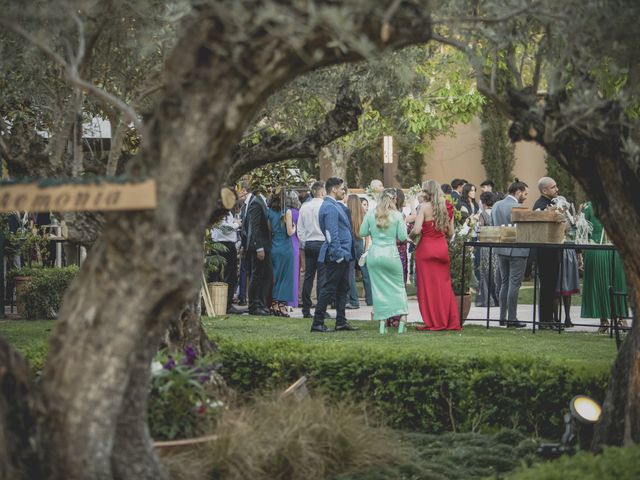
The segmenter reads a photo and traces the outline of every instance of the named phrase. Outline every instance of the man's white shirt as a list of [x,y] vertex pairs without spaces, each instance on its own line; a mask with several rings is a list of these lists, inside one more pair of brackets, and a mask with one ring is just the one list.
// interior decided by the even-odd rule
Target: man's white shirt
[[325,239],[319,224],[319,212],[324,200],[321,198],[314,198],[302,204],[300,209],[297,227],[297,233],[301,249],[304,249],[304,246],[307,241],[324,241]]

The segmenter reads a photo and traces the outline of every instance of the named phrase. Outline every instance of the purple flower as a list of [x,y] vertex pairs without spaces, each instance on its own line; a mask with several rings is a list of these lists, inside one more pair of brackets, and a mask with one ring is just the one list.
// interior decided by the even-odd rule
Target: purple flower
[[182,363],[186,365],[194,365],[195,361],[197,357],[197,353],[195,349],[194,349],[192,345],[187,345],[187,346],[184,351],[185,355],[185,357]]
[[176,364],[175,360],[174,359],[170,354],[167,361],[163,366],[163,368],[167,370],[171,370],[175,368]]

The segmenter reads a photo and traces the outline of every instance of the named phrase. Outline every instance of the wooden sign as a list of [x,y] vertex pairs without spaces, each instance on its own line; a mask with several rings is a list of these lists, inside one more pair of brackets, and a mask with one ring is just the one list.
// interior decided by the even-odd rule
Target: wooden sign
[[98,183],[52,185],[42,186],[37,183],[0,184],[0,212],[9,212],[16,211],[21,212],[100,211],[137,210],[155,209],[156,205],[156,189],[155,180],[151,179],[138,183],[121,183],[105,181]]

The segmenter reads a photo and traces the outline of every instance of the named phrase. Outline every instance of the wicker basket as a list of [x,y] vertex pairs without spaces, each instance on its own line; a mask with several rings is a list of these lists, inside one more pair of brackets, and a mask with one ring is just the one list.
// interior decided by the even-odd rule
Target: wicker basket
[[213,282],[208,284],[208,286],[212,303],[214,310],[215,316],[225,315],[227,310],[227,303],[228,285],[223,282]]
[[483,242],[500,242],[500,226],[483,226],[479,228],[478,237],[478,241]]

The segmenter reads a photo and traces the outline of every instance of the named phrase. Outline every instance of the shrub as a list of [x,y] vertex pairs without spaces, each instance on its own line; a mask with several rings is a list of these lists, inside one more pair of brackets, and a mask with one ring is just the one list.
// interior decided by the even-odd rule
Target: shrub
[[164,364],[157,361],[152,365],[151,387],[148,405],[148,420],[151,436],[157,440],[169,440],[194,437],[206,433],[211,427],[221,405],[218,386],[214,380],[215,371],[220,365],[212,358],[197,358],[195,352],[191,347],[187,347],[184,357],[176,362],[172,355],[160,354],[159,357],[164,360]]
[[433,433],[449,431],[492,431],[503,427],[550,438],[559,438],[562,433],[562,414],[567,408],[570,400],[578,391],[597,399],[604,398],[608,375],[602,371],[591,374],[576,371],[564,365],[547,360],[524,362],[522,358],[501,357],[461,358],[444,358],[400,351],[384,351],[362,348],[343,349],[339,344],[324,345],[320,348],[290,341],[266,342],[244,340],[241,344],[220,340],[224,368],[221,372],[231,387],[243,392],[270,389],[288,384],[303,375],[310,377],[309,387],[326,392],[335,399],[349,396],[357,401],[366,401],[376,409],[391,427]]
[[532,467],[515,473],[507,478],[511,480],[634,480],[640,478],[640,445],[624,448],[605,448],[602,454],[596,455],[586,452],[581,452],[572,457],[563,457],[554,461],[536,465]]
[[28,319],[49,319],[56,318],[64,294],[78,270],[78,266],[69,266],[62,268],[22,268],[11,272],[12,277],[19,276],[27,276],[31,278],[25,290],[18,294],[18,302],[21,302],[25,307],[24,317]]
[[400,461],[404,456],[398,437],[387,429],[371,426],[363,408],[345,401],[334,401],[318,395],[298,402],[293,399],[282,400],[272,397],[259,398],[253,403],[244,407],[225,411],[214,432],[219,438],[210,444],[209,457],[212,463],[210,478],[239,479],[321,479],[331,475],[392,465]]

